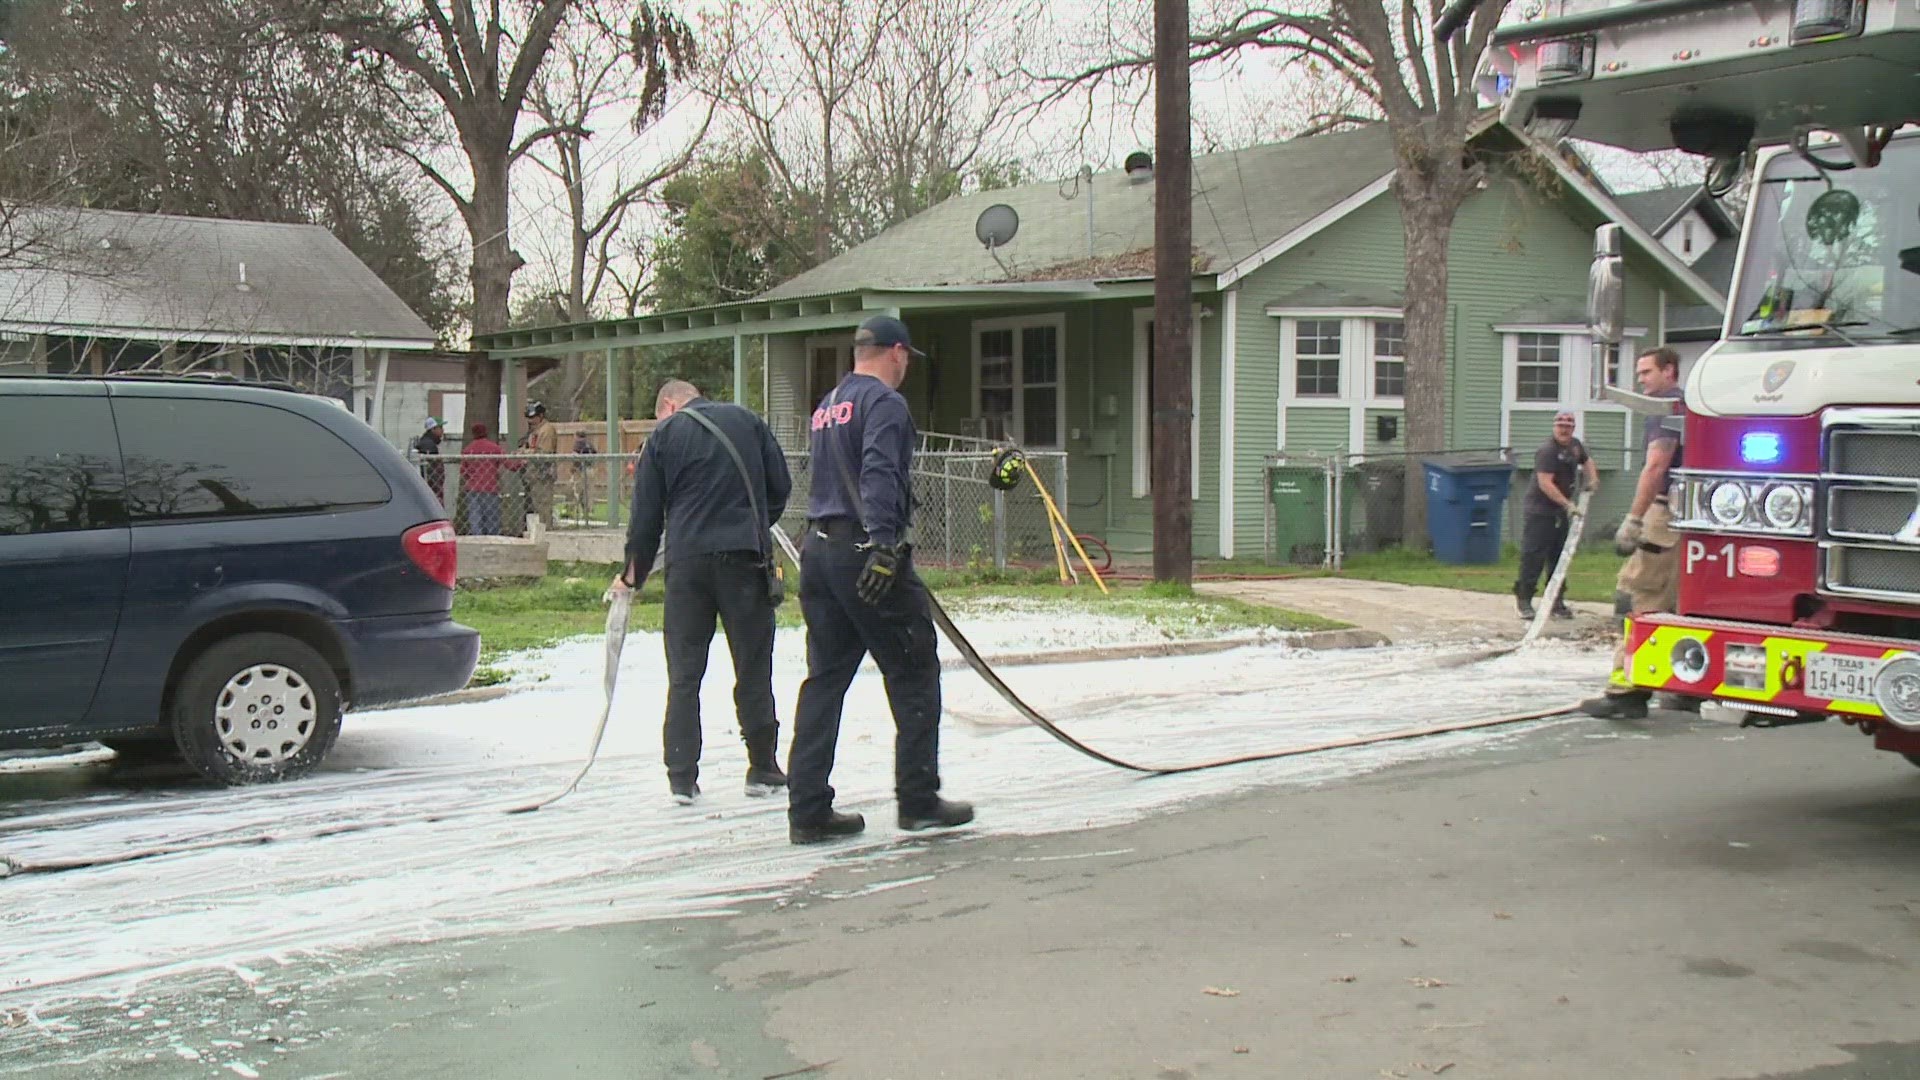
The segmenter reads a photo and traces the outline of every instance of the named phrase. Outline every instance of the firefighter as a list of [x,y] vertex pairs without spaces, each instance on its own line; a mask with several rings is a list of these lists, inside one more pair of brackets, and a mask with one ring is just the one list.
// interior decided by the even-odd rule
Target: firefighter
[[[1664,416],[1646,416],[1642,434],[1643,462],[1630,511],[1615,535],[1615,548],[1628,559],[1616,578],[1616,612],[1631,616],[1672,611],[1677,602],[1679,541],[1671,526],[1672,516],[1668,503],[1669,472],[1682,465],[1682,441],[1678,426],[1670,426]],[[1600,718],[1635,719],[1645,717],[1651,692],[1633,686],[1627,676],[1628,655],[1624,632],[1614,654],[1612,678],[1604,695],[1583,703],[1582,712]],[[1679,384],[1679,356],[1670,348],[1661,347],[1641,354],[1636,360],[1636,377],[1642,392],[1652,397],[1677,400],[1683,396]]]
[[974,819],[971,805],[941,798],[937,757],[941,701],[940,668],[927,591],[914,570],[907,535],[912,501],[909,469],[917,435],[905,399],[897,392],[913,357],[922,356],[899,319],[879,315],[862,322],[854,337],[854,369],[821,402],[813,415],[810,442],[811,483],[799,597],[807,628],[808,674],[799,695],[788,768],[790,840],[798,845],[858,834],[866,825],[861,815],[834,810],[831,776],[845,695],[864,656],[871,653],[882,674],[895,725],[895,791],[899,827],[908,831],[959,826]]
[[[777,762],[778,727],[772,681],[777,596],[770,595],[771,525],[784,514],[792,486],[785,456],[763,418],[742,405],[706,400],[692,383],[676,379],[665,383],[655,399],[658,424],[642,446],[633,493],[625,572],[613,582],[616,589],[639,588],[652,570],[664,532],[666,552],[663,635],[669,682],[663,730],[664,759],[672,798],[684,806],[696,802],[702,742],[700,694],[718,617],[734,662],[736,715],[748,756],[745,793],[750,796],[774,795],[788,783]],[[699,422],[703,417],[720,430],[718,435]],[[723,437],[734,447],[731,453],[718,441]]]
[[[1576,477],[1584,470],[1589,492],[1598,490],[1598,470],[1582,441],[1575,437],[1576,415],[1571,411],[1561,411],[1555,417],[1552,436],[1535,452],[1532,481],[1525,497],[1520,567],[1514,590],[1520,617],[1531,620],[1536,616],[1532,601],[1542,575],[1558,561],[1570,532],[1573,513],[1576,507]],[[1553,598],[1553,617],[1571,620],[1573,614],[1564,600],[1564,593]]]

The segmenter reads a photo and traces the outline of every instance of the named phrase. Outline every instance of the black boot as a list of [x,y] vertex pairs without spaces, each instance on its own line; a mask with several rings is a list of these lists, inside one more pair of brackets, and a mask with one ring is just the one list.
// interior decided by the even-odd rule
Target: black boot
[[865,824],[863,816],[857,813],[830,811],[825,818],[802,822],[790,820],[790,842],[797,845],[819,843],[856,835],[864,831]]
[[1530,597],[1516,595],[1516,601],[1519,617],[1526,620],[1531,620],[1535,618],[1536,612]]
[[910,807],[904,805],[899,808],[898,827],[905,831],[919,831],[934,828],[951,828],[971,822],[974,817],[973,807],[968,803],[935,798],[932,803]]
[[1575,618],[1575,614],[1566,604],[1564,600],[1556,601],[1552,611],[1552,617],[1556,619],[1565,620],[1571,620]]
[[745,737],[749,761],[744,793],[751,797],[766,797],[785,790],[788,781],[777,761],[778,727],[776,722]]
[[1606,719],[1644,719],[1648,714],[1647,704],[1651,695],[1647,691],[1637,690],[1618,694],[1610,694],[1582,703],[1579,710],[1589,716]]
[[696,801],[700,793],[696,774],[677,774],[669,772],[670,789],[673,800],[680,805],[691,805]]

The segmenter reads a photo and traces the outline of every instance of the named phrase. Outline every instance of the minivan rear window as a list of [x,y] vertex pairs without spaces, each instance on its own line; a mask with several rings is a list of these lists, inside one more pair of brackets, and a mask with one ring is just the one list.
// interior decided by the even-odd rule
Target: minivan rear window
[[181,398],[116,398],[113,407],[123,438],[129,515],[134,524],[212,518],[263,516],[345,510],[384,504],[392,495],[386,481],[360,453],[320,424],[289,410],[250,402]]
[[16,395],[0,395],[0,537],[125,527],[120,456],[111,413],[104,397]]

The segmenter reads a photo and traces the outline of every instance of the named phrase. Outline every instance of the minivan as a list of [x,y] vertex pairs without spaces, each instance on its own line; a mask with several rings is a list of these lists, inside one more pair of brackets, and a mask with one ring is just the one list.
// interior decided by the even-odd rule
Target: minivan
[[177,378],[0,376],[0,750],[98,741],[131,758],[178,757],[215,783],[242,784],[293,778],[314,769],[332,746],[349,709],[423,698],[465,687],[478,659],[479,635],[451,619],[457,557],[455,531],[421,476],[366,423],[327,400],[259,384]]

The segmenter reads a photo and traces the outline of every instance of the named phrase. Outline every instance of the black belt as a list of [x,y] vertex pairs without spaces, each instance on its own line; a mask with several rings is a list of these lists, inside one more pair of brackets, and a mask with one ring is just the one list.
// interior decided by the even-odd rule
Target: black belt
[[1640,551],[1652,554],[1663,554],[1671,550],[1671,546],[1662,546],[1643,541],[1637,545]]
[[813,519],[807,524],[810,531],[825,539],[850,543],[867,543],[869,538],[865,528],[857,521],[846,518]]

